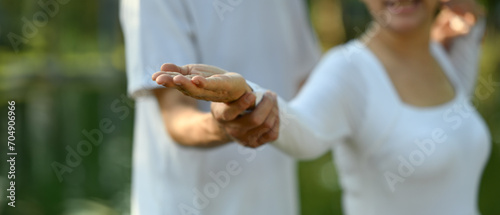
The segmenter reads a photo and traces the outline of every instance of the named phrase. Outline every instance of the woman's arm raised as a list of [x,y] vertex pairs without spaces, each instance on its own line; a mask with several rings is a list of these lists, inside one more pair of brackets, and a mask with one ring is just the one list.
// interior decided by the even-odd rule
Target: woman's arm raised
[[464,86],[466,92],[473,97],[479,68],[479,61],[481,42],[485,34],[486,25],[486,21],[483,14],[483,10],[481,6],[477,4],[475,0],[446,0],[440,13],[436,19],[432,32],[432,38],[436,41],[442,44],[445,48],[448,56]]

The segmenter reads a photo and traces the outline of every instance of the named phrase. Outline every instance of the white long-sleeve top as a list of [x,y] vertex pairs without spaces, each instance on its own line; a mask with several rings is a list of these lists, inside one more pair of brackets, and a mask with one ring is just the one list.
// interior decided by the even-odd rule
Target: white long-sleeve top
[[[431,107],[417,107],[404,103],[400,98],[383,66],[372,52],[364,44],[356,40],[332,50],[324,57],[296,98],[289,102],[279,99],[281,125],[279,138],[271,144],[292,156],[301,159],[312,159],[332,150],[343,190],[343,208],[346,215],[478,215],[477,200],[480,177],[490,151],[490,136],[484,122],[472,105],[469,98],[473,91],[477,74],[478,53],[481,35],[484,30],[484,22],[480,22],[468,36],[456,40],[449,55],[437,42],[430,45],[433,55],[442,67],[455,89],[455,97],[447,103]],[[258,86],[251,84],[254,89],[260,90]]]

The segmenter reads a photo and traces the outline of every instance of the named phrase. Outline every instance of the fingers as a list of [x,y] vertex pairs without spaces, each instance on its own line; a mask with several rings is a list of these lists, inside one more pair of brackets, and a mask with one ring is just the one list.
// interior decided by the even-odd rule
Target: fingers
[[243,145],[250,147],[255,148],[270,141],[275,137],[277,137],[277,131],[276,133],[275,127],[279,127],[279,118],[278,111],[274,111],[270,114],[269,114],[265,121],[259,126],[249,131],[248,133],[249,139],[248,137],[248,142],[242,142]]
[[183,75],[179,73],[175,72],[169,72],[161,71],[155,73],[152,78],[156,81],[157,84],[167,87],[175,88],[180,91],[186,95],[193,97],[195,96],[199,96],[200,92],[200,90],[191,80],[192,75]]
[[214,75],[204,79],[198,78],[196,79],[200,80],[200,87],[204,88],[205,89],[214,91],[218,91],[222,89],[226,89],[227,84],[226,80],[228,80],[228,76],[229,74],[225,75]]
[[214,91],[224,89],[222,85],[226,85],[225,81],[229,77],[227,77],[220,75],[213,75],[205,77],[202,76],[202,73],[201,75],[197,75],[192,78],[192,80],[198,87]]
[[157,72],[152,75],[152,79],[157,82],[157,84],[166,86],[167,87],[172,87],[177,84],[174,82],[174,78],[178,76],[179,76],[178,81],[177,85],[179,85],[178,83],[183,83],[184,80],[180,80],[186,78],[190,80],[198,87],[201,88],[200,81],[206,82],[205,78],[197,75],[184,75],[180,73],[176,72],[172,72],[160,71],[158,72]]
[[174,64],[170,63],[166,63],[161,66],[160,71],[164,71],[175,72],[181,73],[181,67],[178,66]]
[[202,88],[206,85],[207,79],[206,81],[205,77],[204,77],[197,75],[195,76],[191,79],[194,84],[198,86],[196,87]]
[[482,12],[481,6],[478,4],[473,0],[451,0],[447,1],[444,1],[443,4],[444,8],[451,10],[454,14],[465,17],[467,20],[471,20],[474,22],[477,17],[483,15]]
[[240,75],[237,73],[226,73],[224,74],[218,74],[207,77],[204,81],[201,77],[199,78],[201,86],[205,89],[215,91],[220,91],[227,90],[234,86],[246,86],[246,82],[244,78]]
[[231,121],[235,119],[242,113],[246,110],[254,103],[256,98],[254,94],[252,93],[247,93],[244,95],[239,99],[235,101],[228,104],[224,103],[212,103],[212,107],[211,108],[212,114],[216,120],[220,122],[224,122]]
[[238,99],[246,92],[251,90],[246,83],[245,79],[240,75],[236,73],[229,73],[226,71],[217,67],[203,64],[191,64],[182,66],[178,66],[174,64],[163,64],[160,71],[152,75],[152,79],[157,82],[157,84],[167,87],[175,88],[188,96],[198,99],[217,102],[232,102]]
[[223,74],[228,73],[228,72],[220,68],[213,66],[201,64],[188,64],[190,65],[185,65],[185,68],[190,71],[191,74],[198,74],[206,77],[217,74]]
[[152,77],[154,81],[156,81],[157,84],[162,85],[166,87],[175,87],[175,84],[173,78],[178,75],[180,75],[180,73],[171,72],[167,72],[162,71],[160,72],[154,73]]
[[255,108],[251,113],[245,114],[234,120],[225,122],[226,127],[238,130],[238,132],[246,132],[246,131],[257,127],[263,124],[271,112],[275,104],[274,100],[273,93],[267,91],[263,96],[262,100]]
[[273,126],[268,132],[263,135],[257,140],[257,144],[263,145],[262,144],[274,141],[278,139],[279,135],[280,124],[279,109],[277,106],[275,111],[277,115],[277,120],[276,118],[275,123]]
[[190,69],[189,69],[191,65],[179,66],[178,66],[175,64],[170,63],[166,63],[162,65],[160,69],[162,71],[170,72],[174,72],[179,73],[183,75],[186,75],[190,74]]
[[259,146],[266,143],[272,142],[278,139],[279,135],[280,122],[279,117],[275,124],[271,130],[260,137],[257,141],[256,145]]
[[[224,108],[221,104],[214,105],[214,117],[219,117],[218,120],[227,133],[243,145],[254,148],[271,141],[277,139],[279,132],[279,109],[277,105],[277,99],[275,93],[267,92],[264,96],[262,102],[258,104],[256,108],[251,112],[239,117],[234,118],[235,119],[226,121],[220,120],[223,112],[218,112],[217,107],[223,110],[228,110],[228,108]],[[232,119],[236,114],[232,113],[228,115],[228,119]],[[234,111],[241,110],[234,106]],[[232,104],[223,104],[227,106]]]
[[203,90],[199,88],[192,82],[190,78],[182,75],[178,75],[178,76],[173,77],[173,84],[174,82],[176,88],[184,94],[191,97],[198,99],[204,99],[208,97],[212,96],[212,92],[206,91]]
[[185,66],[181,67],[171,63],[167,63],[162,65],[160,69],[161,71],[157,72],[152,75],[152,80],[157,82],[157,84],[162,85],[166,87],[174,87],[175,83],[173,80],[174,77],[180,75],[189,75],[189,69]]
[[456,37],[468,34],[475,22],[475,17],[470,13],[466,13],[458,16],[456,12],[449,8],[445,7],[439,14],[436,19],[431,35],[433,39],[441,43],[447,48],[449,48],[450,42]]
[[173,83],[175,84],[175,88],[183,93],[183,94],[199,100],[203,100],[217,102],[226,102],[233,101],[238,98],[228,97],[226,93],[222,92],[214,91],[207,90],[199,87],[191,81],[191,77],[189,75],[183,76],[185,75],[179,75],[174,77],[173,78]]
[[188,77],[183,75],[178,75],[174,77],[173,76],[173,80],[175,84],[184,88],[186,88],[197,87],[190,81],[192,80]]

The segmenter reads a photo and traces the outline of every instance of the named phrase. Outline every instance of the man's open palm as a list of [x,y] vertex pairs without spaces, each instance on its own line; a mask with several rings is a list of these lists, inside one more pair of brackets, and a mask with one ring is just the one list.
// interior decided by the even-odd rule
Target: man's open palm
[[153,74],[152,79],[160,85],[171,88],[175,88],[188,96],[198,99],[216,102],[222,102],[229,103],[238,99],[247,92],[252,92],[251,88],[246,83],[245,79],[237,73],[231,73],[217,67],[201,64],[191,64],[183,66],[178,66],[174,64],[163,64],[160,71]]

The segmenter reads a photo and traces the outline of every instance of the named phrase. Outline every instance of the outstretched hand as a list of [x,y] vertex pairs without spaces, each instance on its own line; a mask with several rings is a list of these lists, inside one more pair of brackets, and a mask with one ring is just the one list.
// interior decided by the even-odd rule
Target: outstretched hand
[[193,98],[208,101],[229,103],[237,100],[247,92],[252,92],[252,90],[247,84],[244,78],[237,73],[228,72],[217,67],[201,64],[191,64],[183,66],[178,66],[174,64],[163,64],[160,71],[153,74],[152,79],[158,84],[171,88],[175,88],[184,94]]

